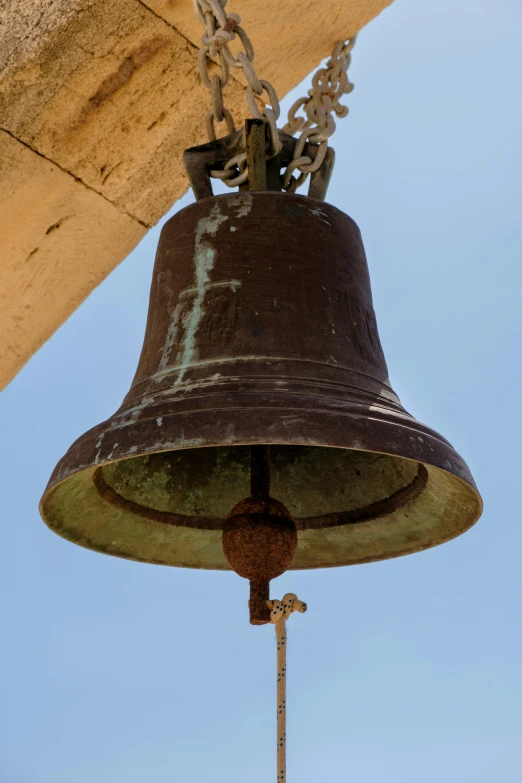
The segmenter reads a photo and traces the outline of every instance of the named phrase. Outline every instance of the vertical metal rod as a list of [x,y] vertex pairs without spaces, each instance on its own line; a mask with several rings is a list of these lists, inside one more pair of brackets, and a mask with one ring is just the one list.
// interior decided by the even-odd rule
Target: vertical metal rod
[[250,597],[249,602],[250,624],[257,625],[267,624],[270,620],[270,611],[268,604],[270,593],[270,580],[250,580]]
[[266,144],[266,125],[264,120],[258,119],[247,119],[245,125],[245,134],[246,150],[248,170],[248,190],[253,191],[267,191]]
[[[247,160],[249,175],[247,187],[249,191],[268,191],[266,153],[266,125],[264,120],[254,119],[247,119],[245,125],[245,136]],[[268,498],[270,491],[270,462],[269,445],[252,445],[251,450],[251,496],[255,498]],[[250,580],[250,594],[249,607],[251,624],[265,624],[269,622],[270,612],[268,605],[270,594],[270,581],[261,579]]]
[[268,445],[253,445],[251,448],[251,497],[269,497],[270,493],[270,450]]

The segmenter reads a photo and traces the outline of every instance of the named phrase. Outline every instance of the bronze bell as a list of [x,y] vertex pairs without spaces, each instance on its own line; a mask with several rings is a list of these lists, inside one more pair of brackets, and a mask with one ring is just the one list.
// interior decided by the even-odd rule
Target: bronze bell
[[298,569],[355,564],[407,554],[437,545],[467,530],[481,514],[481,500],[467,466],[446,440],[407,413],[391,388],[374,315],[368,270],[359,229],[348,216],[327,203],[305,196],[267,192],[242,192],[198,201],[176,214],[163,227],[156,260],[144,346],[134,380],[121,408],[111,417],[79,438],[56,467],[41,502],[41,512],[49,527],[71,541],[108,554],[159,564],[214,569],[229,569],[222,547],[222,528],[231,509],[249,493],[250,445],[271,444],[271,492],[290,512],[297,527],[297,549],[291,568]]

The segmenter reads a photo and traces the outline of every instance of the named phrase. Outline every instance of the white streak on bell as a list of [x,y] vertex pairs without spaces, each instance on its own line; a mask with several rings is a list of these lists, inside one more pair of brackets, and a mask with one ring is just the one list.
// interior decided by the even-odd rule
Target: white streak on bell
[[194,260],[195,270],[195,283],[196,293],[193,300],[192,307],[186,316],[184,324],[185,330],[181,349],[180,370],[175,385],[181,384],[186,370],[196,356],[196,335],[202,318],[204,314],[204,301],[206,286],[210,281],[210,273],[214,265],[216,256],[216,250],[209,241],[203,238],[209,235],[214,237],[219,227],[229,218],[220,212],[219,202],[216,202],[213,207],[209,216],[199,220],[196,234]]

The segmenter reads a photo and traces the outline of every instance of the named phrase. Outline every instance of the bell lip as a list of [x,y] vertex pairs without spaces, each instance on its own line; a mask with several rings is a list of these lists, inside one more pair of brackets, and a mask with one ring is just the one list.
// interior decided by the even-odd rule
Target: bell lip
[[[426,468],[431,468],[445,472],[469,487],[474,491],[479,507],[478,513],[470,527],[481,517],[484,507],[484,501],[469,470],[467,477],[433,463],[428,462],[412,457],[390,451],[372,449],[361,446],[342,446],[325,443],[298,443],[286,440],[265,440],[261,442],[257,439],[237,441],[225,444],[221,443],[209,443],[180,447],[176,451],[211,448],[251,446],[256,445],[279,446],[296,446],[326,448],[365,452],[402,459],[406,461],[422,465]],[[53,481],[51,477],[43,492],[39,502],[39,509],[42,519],[48,524],[44,511],[44,506],[47,499],[53,491],[74,476],[85,471],[102,468],[114,463],[155,454],[166,453],[175,450],[170,448],[163,449],[144,450],[125,457],[106,459],[99,463],[84,465],[57,480]],[[57,469],[67,454],[57,464]]]
[[[472,528],[479,520],[483,512],[484,502],[470,473],[470,480],[438,466],[423,462],[401,455],[401,459],[423,465],[429,469],[449,474],[451,478],[472,491],[475,507],[473,515],[453,533],[445,535],[434,541],[421,545],[417,544],[409,548],[405,547],[401,551],[389,554],[364,557],[358,557],[357,561],[351,561],[310,565],[291,565],[288,571],[304,571],[337,568],[360,565],[390,560],[423,552],[454,540]],[[48,484],[39,502],[39,511],[44,522],[50,530],[64,540],[97,554],[115,556],[126,561],[183,569],[191,566],[180,563],[170,563],[136,557],[129,554],[105,552],[101,547],[96,547],[89,543],[78,540],[73,540],[65,534],[59,526],[54,526],[45,513],[45,504],[54,491],[77,473],[92,470],[92,466],[86,466],[53,484]],[[197,565],[198,570],[229,572],[233,569],[228,565]],[[266,445],[295,445],[294,443],[275,441]],[[372,452],[396,458],[395,453],[384,451]],[[239,442],[231,445],[242,446],[259,445],[256,443]],[[313,444],[318,447],[327,448],[344,448],[325,444]],[[185,449],[213,447],[211,443]],[[114,459],[105,461],[100,467],[120,460]],[[369,451],[368,449],[353,447],[352,451]],[[136,454],[129,458],[145,456],[148,452]],[[157,449],[154,453],[163,453]],[[222,444],[214,444],[216,448]]]
[[[446,454],[453,454],[456,458],[453,466],[443,466],[438,459],[430,461],[417,455],[408,454],[405,448],[401,451],[375,447],[367,437],[365,444],[345,436],[344,443],[325,442],[327,438],[279,437],[268,437],[263,441],[263,445],[297,446],[339,449],[374,453],[402,459],[424,465],[428,469],[434,469],[450,475],[472,491],[475,506],[473,512],[453,535],[446,535],[439,541],[422,546],[415,546],[398,554],[360,559],[358,563],[378,561],[428,549],[457,537],[472,527],[479,519],[483,510],[483,501],[468,467],[449,443],[435,432],[422,425],[422,429],[418,430],[401,421],[402,428],[411,430],[417,436],[421,431],[421,437],[433,439]],[[60,528],[54,525],[46,513],[46,503],[55,490],[75,475],[126,459],[134,459],[152,454],[194,449],[260,445],[259,437],[249,436],[228,438],[226,442],[209,439],[196,443],[194,437],[190,442],[180,443],[174,449],[172,443],[163,448],[150,445],[126,455],[115,453],[87,462],[60,476],[61,469],[67,462],[70,453],[81,444],[83,451],[90,446],[91,455],[96,454],[95,445],[100,442],[100,434],[113,434],[112,442],[107,444],[112,452],[117,445],[118,429],[112,428],[110,419],[82,435],[58,463],[44,491],[39,504],[40,513],[47,526],[61,536]],[[356,416],[337,414],[336,419],[345,420],[343,430],[348,431]],[[389,422],[378,419],[374,421],[382,427],[397,427],[397,423]],[[138,424],[150,426],[150,419],[144,419],[127,427],[131,430]],[[332,414],[321,412],[317,418],[324,421],[325,417],[331,418]],[[335,567],[343,563],[335,563],[328,566],[323,565],[311,566],[316,568]],[[179,414],[163,417],[167,424],[169,418],[175,422]],[[227,411],[233,419],[237,416],[238,410]],[[293,570],[308,570],[309,566],[300,568],[292,565]],[[120,555],[126,559],[139,561],[139,558]],[[220,411],[222,424],[226,411]],[[304,418],[309,418],[311,411],[306,410]],[[186,425],[188,415],[186,411],[183,417]],[[209,566],[209,570],[216,570],[214,566]],[[410,420],[416,424],[421,424],[414,420]],[[84,544],[89,549],[94,548]]]

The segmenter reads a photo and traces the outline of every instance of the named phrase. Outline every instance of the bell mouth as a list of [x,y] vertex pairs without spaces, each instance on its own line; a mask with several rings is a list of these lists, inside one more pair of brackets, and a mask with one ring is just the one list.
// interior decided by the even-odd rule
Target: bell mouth
[[[390,558],[424,550],[460,535],[476,521],[481,511],[480,496],[468,481],[447,470],[409,457],[351,448],[271,444],[271,495],[284,503],[296,521],[299,542],[291,569],[306,569],[350,565]],[[49,487],[42,500],[41,513],[49,526],[64,538],[100,552],[139,561],[172,566],[222,570],[231,569],[223,554],[222,529],[226,517],[238,501],[249,495],[250,446],[237,445],[200,447],[153,453],[87,466]]]
[[[365,522],[386,516],[412,502],[424,489],[428,480],[428,473],[422,464],[381,454],[327,448],[279,445],[271,447],[271,494],[291,510],[298,531],[321,529]],[[222,530],[230,510],[238,500],[249,494],[250,447],[235,446],[164,452],[110,463],[97,469],[93,477],[93,483],[101,498],[117,508],[160,523],[203,530]]]

